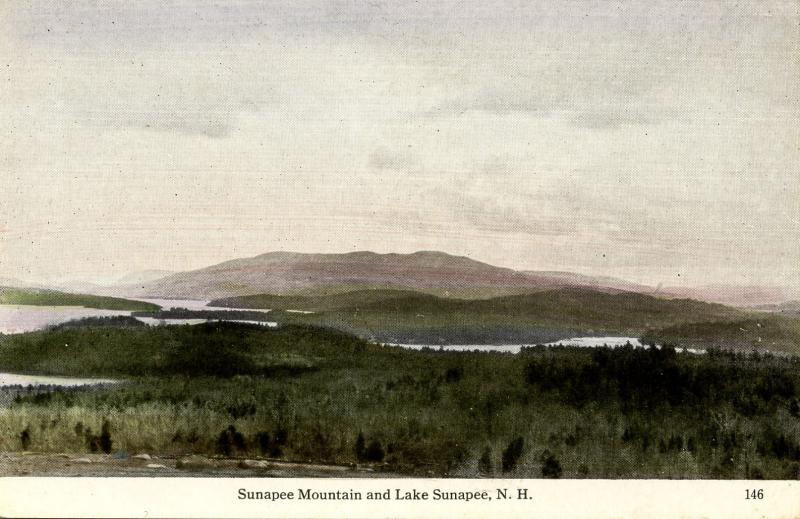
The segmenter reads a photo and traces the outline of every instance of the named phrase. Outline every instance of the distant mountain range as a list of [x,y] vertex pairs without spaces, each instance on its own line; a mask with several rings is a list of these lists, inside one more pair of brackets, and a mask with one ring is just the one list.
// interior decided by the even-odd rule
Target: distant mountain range
[[738,286],[717,284],[691,288],[683,287],[664,287],[658,293],[663,297],[671,297],[688,298],[742,307],[750,307],[758,305],[778,305],[798,296],[797,293],[793,293],[785,289],[777,287],[751,286]]
[[605,276],[591,276],[569,272],[549,271],[521,271],[527,276],[535,280],[542,286],[550,288],[587,288],[609,293],[620,292],[632,292],[648,294],[653,294],[659,290],[654,287],[632,282],[617,278]]
[[796,300],[794,301],[789,301],[778,304],[769,304],[753,306],[752,310],[774,313],[789,315],[795,315],[800,316],[800,301]]
[[783,290],[771,287],[743,287],[716,285],[688,289],[677,287],[654,287],[611,277],[549,271],[521,271],[495,266],[468,258],[435,251],[422,251],[409,254],[358,252],[338,254],[313,254],[290,252],[272,252],[249,258],[236,259],[192,271],[173,273],[152,270],[146,275],[132,276],[111,287],[93,287],[92,293],[130,297],[177,298],[207,300],[261,294],[286,295],[321,295],[368,289],[410,290],[434,294],[439,296],[477,299],[565,288],[584,288],[607,293],[632,292],[667,298],[688,298],[737,306],[765,305],[781,303],[791,298]]
[[145,270],[129,273],[114,280],[103,282],[80,279],[66,279],[38,282],[34,282],[13,278],[0,277],[0,287],[8,287],[30,289],[58,291],[89,294],[108,295],[124,292],[124,287],[135,285],[157,280],[174,273],[174,271],[162,270]]

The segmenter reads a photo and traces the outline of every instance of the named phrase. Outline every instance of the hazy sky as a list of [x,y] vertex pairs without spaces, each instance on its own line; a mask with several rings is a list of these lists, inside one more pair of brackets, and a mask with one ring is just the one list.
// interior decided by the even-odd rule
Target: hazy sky
[[150,268],[181,270],[274,250],[317,252],[441,250],[509,267],[612,275],[652,284],[763,283],[800,287],[800,7],[797,1],[496,1],[272,1],[176,2],[142,1],[4,2],[0,11],[0,276],[26,279],[111,277]]

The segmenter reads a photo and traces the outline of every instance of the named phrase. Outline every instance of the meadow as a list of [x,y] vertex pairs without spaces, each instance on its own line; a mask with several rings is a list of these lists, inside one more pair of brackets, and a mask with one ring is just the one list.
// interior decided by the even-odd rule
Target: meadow
[[794,479],[800,477],[800,362],[796,358],[713,350],[705,355],[680,354],[671,348],[528,348],[518,355],[478,352],[412,351],[371,343],[339,331],[311,326],[288,325],[272,330],[256,326],[228,323],[149,328],[125,326],[123,321],[0,337],[0,371],[119,378],[127,381],[117,386],[92,390],[21,391],[7,409],[0,409],[0,450],[59,452],[146,452],[177,456],[190,453],[219,456],[268,458],[302,462],[370,465],[408,475],[480,477],[649,478],[747,478]]

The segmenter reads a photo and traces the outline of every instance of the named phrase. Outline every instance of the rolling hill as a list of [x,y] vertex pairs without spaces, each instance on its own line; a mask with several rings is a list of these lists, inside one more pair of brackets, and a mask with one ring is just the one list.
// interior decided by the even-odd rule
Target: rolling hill
[[25,289],[5,287],[0,287],[0,304],[13,305],[58,306],[82,306],[88,308],[111,310],[142,311],[146,312],[160,310],[159,306],[144,302],[136,301],[113,297],[107,297],[83,294],[75,294],[43,289]]
[[687,323],[674,325],[657,330],[652,330],[645,333],[644,338],[647,342],[665,343],[692,348],[718,348],[731,349],[749,352],[754,350],[800,354],[800,318],[777,315],[751,315],[743,319]]
[[132,286],[116,287],[117,293],[137,297],[165,297],[195,299],[211,299],[267,293],[281,295],[293,294],[316,295],[345,292],[362,289],[391,289],[424,291],[446,296],[473,298],[481,298],[540,290],[573,285],[556,281],[539,279],[526,273],[440,252],[423,251],[410,254],[379,254],[371,252],[357,252],[342,254],[309,254],[289,252],[273,252],[249,258],[236,259],[197,270],[173,274],[160,279]]
[[[629,292],[607,293],[584,289],[569,288],[485,299],[473,300],[438,297],[430,294],[390,290],[364,290],[321,296],[296,296],[262,295],[214,300],[211,305],[238,308],[270,308],[274,319],[279,321],[329,326],[381,341],[443,344],[512,343],[547,342],[576,336],[609,335],[640,336],[645,330],[701,321],[744,318],[744,313],[729,307],[690,300],[664,299]],[[302,310],[314,313],[308,314],[286,313],[279,310]]]

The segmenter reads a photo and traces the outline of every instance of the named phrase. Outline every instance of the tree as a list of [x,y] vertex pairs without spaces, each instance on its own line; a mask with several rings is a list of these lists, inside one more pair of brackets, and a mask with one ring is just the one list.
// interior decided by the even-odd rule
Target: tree
[[360,431],[356,440],[354,449],[357,461],[364,461],[366,457],[366,453],[365,440],[363,433]]
[[493,473],[493,466],[491,454],[491,448],[487,446],[484,450],[479,460],[478,465],[478,470],[480,474],[489,475]]
[[545,450],[542,455],[542,466],[541,473],[544,478],[557,479],[562,475],[562,468],[560,463],[554,455],[547,450]]
[[517,437],[516,439],[512,440],[502,454],[502,469],[503,473],[512,471],[515,468],[518,461],[522,454],[524,441],[522,437]]

